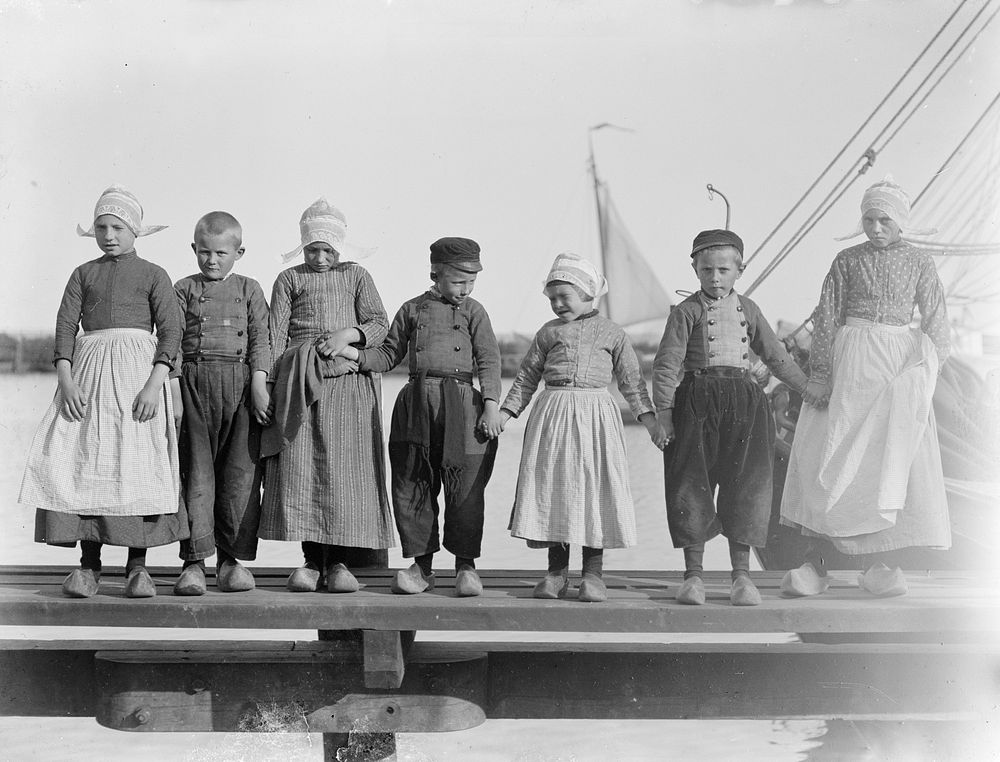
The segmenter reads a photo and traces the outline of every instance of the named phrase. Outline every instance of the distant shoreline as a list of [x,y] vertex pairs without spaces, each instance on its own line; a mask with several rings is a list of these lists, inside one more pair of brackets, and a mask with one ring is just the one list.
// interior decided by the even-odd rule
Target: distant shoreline
[[[0,374],[21,373],[55,373],[53,360],[54,338],[50,333],[20,333],[0,331]],[[498,335],[501,357],[501,375],[505,378],[514,378],[522,360],[530,345],[531,337],[516,333]],[[645,339],[633,340],[633,346],[639,358],[644,374],[649,377],[658,342],[658,336],[656,341]],[[394,375],[404,375],[408,373],[406,358],[388,374]]]

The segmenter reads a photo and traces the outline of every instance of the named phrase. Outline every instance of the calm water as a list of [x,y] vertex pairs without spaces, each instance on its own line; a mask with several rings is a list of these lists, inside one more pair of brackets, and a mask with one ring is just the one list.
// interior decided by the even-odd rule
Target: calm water
[[[481,727],[457,733],[399,735],[400,762],[470,760],[493,762],[569,762],[593,760],[744,760],[863,759],[867,760],[1000,759],[993,750],[1000,747],[982,736],[988,728],[939,723],[869,725],[812,721],[622,721],[615,722],[549,721],[488,721]],[[1,760],[106,759],[219,761],[256,760],[320,760],[323,753],[319,734],[260,735],[228,734],[137,734],[105,730],[89,719],[0,718]],[[0,490],[8,527],[0,536],[1,564],[76,564],[77,552],[32,543],[33,512],[16,503],[24,461],[34,431],[55,388],[55,375],[0,376],[0,434],[7,457],[0,463]],[[682,568],[682,554],[670,547],[663,506],[662,461],[642,426],[626,427],[640,547],[607,552],[608,568]],[[544,551],[531,551],[505,531],[516,479],[524,417],[511,422],[501,440],[495,472],[487,493],[487,511],[482,566],[494,568],[544,568]],[[192,639],[191,631],[80,628],[72,635],[82,638],[117,638]],[[261,542],[258,566],[297,566],[300,560],[296,543]],[[314,632],[223,632],[202,630],[197,638],[226,637],[277,639],[314,639]],[[0,637],[32,639],[66,638],[66,633],[44,628],[0,627]],[[705,568],[728,569],[728,551],[721,537],[708,545]],[[150,565],[177,565],[176,547],[151,550]],[[384,382],[385,415],[389,411],[403,380],[395,375]],[[124,550],[108,549],[105,562],[114,565],[124,564]],[[463,633],[433,633],[433,639],[462,639]],[[397,550],[390,557],[391,566],[404,565]],[[518,633],[497,633],[495,639],[517,639]],[[601,634],[581,634],[580,640],[602,640]],[[526,640],[544,639],[545,633],[530,633]],[[446,569],[452,560],[443,553],[440,565]],[[669,640],[648,635],[644,641]]]

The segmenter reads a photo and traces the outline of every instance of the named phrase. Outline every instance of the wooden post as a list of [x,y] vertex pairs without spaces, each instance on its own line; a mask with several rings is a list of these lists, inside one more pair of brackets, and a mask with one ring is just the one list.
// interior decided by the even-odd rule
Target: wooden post
[[[396,758],[395,733],[323,733],[324,762],[394,762]],[[384,549],[371,549],[335,546],[346,554],[345,563],[349,568],[376,568],[383,569],[388,567],[388,551]],[[362,631],[354,630],[341,631],[333,630],[319,630],[318,639],[322,641],[346,640],[362,644],[365,661],[365,682],[368,683],[368,656],[367,637],[362,641]],[[402,656],[400,652],[399,663],[399,681],[402,681]],[[398,644],[400,633],[394,633]],[[385,687],[399,688],[398,682],[394,685]],[[366,687],[384,687],[380,685]]]

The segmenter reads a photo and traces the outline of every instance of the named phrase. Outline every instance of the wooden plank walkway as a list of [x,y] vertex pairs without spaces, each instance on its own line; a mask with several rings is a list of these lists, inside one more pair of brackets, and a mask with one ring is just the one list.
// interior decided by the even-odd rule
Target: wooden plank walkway
[[[259,588],[249,593],[219,594],[210,571],[208,594],[192,598],[171,595],[177,569],[151,568],[159,593],[153,599],[126,599],[121,568],[106,568],[97,596],[85,600],[65,598],[60,587],[69,567],[0,567],[0,625],[59,626],[58,641],[0,640],[0,715],[93,716],[105,727],[131,731],[234,731],[255,728],[255,712],[269,704],[294,707],[310,731],[324,733],[324,758],[333,760],[359,726],[382,743],[377,759],[391,756],[395,733],[458,730],[491,719],[728,718],[981,719],[992,714],[1000,698],[1000,597],[978,573],[942,572],[909,575],[909,595],[879,600],[859,591],[851,574],[834,573],[831,591],[811,599],[781,599],[778,571],[754,574],[764,600],[759,607],[739,608],[729,605],[727,572],[706,573],[708,600],[704,606],[683,606],[673,599],[683,575],[675,571],[606,571],[610,597],[604,604],[581,604],[574,589],[566,600],[542,601],[530,596],[539,570],[480,571],[486,591],[477,598],[455,598],[453,573],[439,574],[434,592],[404,597],[390,592],[391,569],[358,572],[363,589],[354,594],[292,594],[284,589],[288,569],[254,569]],[[72,628],[80,627],[185,628],[197,639],[199,628],[230,628],[231,636],[212,641],[87,641],[75,639]],[[644,633],[726,634],[799,633],[804,642],[629,642]],[[241,630],[319,630],[319,640],[296,642],[243,641]],[[489,631],[567,633],[562,642],[494,643]],[[417,631],[475,631],[467,643],[413,642]],[[570,642],[569,633],[604,633],[597,643]]]
[[538,570],[480,571],[486,589],[480,598],[454,598],[452,573],[439,574],[435,591],[414,596],[393,595],[388,588],[393,570],[359,571],[362,591],[346,595],[289,593],[283,588],[288,569],[254,569],[258,589],[249,593],[225,594],[215,591],[213,575],[209,572],[209,593],[200,597],[177,597],[170,592],[178,569],[150,569],[159,589],[156,598],[135,600],[124,598],[121,568],[105,568],[98,596],[84,600],[65,598],[59,589],[67,567],[0,567],[0,624],[28,626],[72,626],[413,631],[427,630],[525,631],[631,633],[901,633],[949,633],[956,636],[991,639],[1000,633],[1000,595],[981,574],[950,572],[908,573],[909,595],[881,600],[859,591],[849,573],[834,573],[830,592],[808,599],[784,599],[777,594],[781,572],[760,572],[753,575],[765,599],[759,607],[737,608],[728,604],[729,573],[706,572],[707,604],[687,607],[673,600],[682,573],[674,571],[607,571],[608,602],[588,605],[575,599],[575,588],[566,600],[544,601],[531,598],[532,588],[541,575]]

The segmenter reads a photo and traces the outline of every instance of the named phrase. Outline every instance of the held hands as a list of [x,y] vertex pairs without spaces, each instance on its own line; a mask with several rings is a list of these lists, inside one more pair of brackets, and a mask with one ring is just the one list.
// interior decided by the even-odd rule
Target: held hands
[[[513,417],[511,413],[504,409],[501,409],[498,414],[498,423],[500,432],[504,432],[507,422]],[[481,428],[484,425],[481,421],[480,426]]]
[[486,400],[484,404],[484,410],[480,418],[476,429],[485,436],[490,439],[496,439],[502,432],[506,421],[510,416],[501,412],[496,401],[492,400]]
[[344,349],[354,341],[358,341],[356,329],[341,329],[332,333],[325,338],[317,340],[316,347],[317,353],[325,359],[330,359],[343,352]]
[[[360,357],[358,349],[350,345],[347,345],[338,351],[337,355],[357,363]],[[356,366],[354,370],[357,370]]]
[[826,383],[815,381],[809,381],[805,389],[802,393],[803,399],[806,403],[816,407],[824,407],[828,404],[831,393],[830,385]]
[[674,438],[674,426],[672,420],[671,415],[668,411],[662,417],[651,414],[644,414],[640,419],[646,427],[652,442],[656,447],[662,451]]

